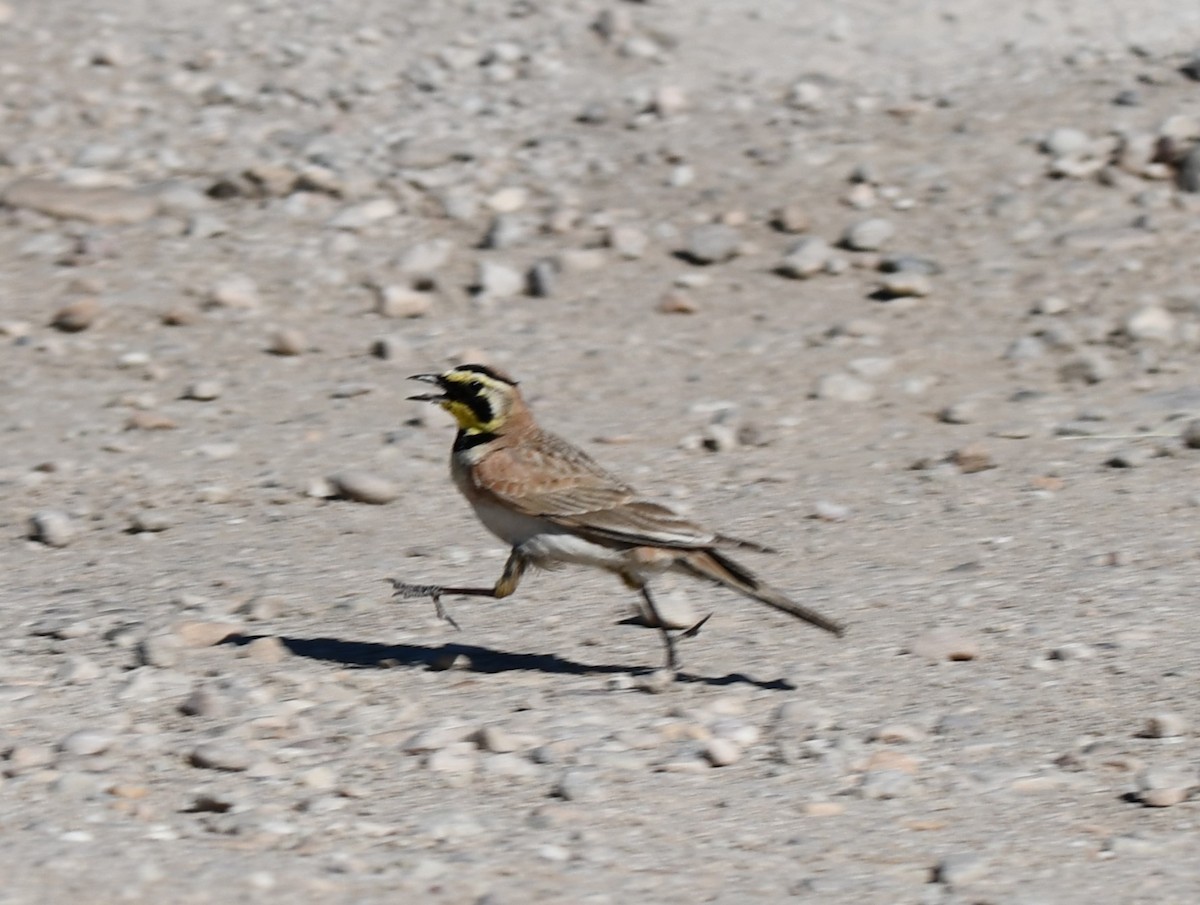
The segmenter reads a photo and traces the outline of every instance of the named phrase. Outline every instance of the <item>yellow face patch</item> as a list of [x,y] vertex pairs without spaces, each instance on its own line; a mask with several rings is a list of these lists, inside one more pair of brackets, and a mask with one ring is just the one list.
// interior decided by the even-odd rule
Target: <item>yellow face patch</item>
[[460,429],[472,433],[491,433],[498,429],[506,419],[513,390],[512,385],[479,371],[466,369],[453,369],[441,375],[441,380],[447,396],[439,404],[455,418]]

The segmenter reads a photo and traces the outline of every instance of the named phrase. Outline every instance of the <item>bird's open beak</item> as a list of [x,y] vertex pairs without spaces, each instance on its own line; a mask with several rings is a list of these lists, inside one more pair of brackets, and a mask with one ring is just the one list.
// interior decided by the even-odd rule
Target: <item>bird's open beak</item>
[[[447,396],[443,393],[425,393],[406,397],[410,400],[415,401],[442,402]],[[410,376],[409,379],[430,383],[441,386],[441,379],[439,374],[419,374]]]

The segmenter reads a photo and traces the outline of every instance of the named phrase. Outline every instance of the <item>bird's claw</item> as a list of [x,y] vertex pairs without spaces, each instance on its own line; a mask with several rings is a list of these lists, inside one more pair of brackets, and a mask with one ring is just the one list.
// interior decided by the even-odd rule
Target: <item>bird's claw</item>
[[681,633],[680,638],[693,638],[697,636],[702,628],[713,615],[710,613],[694,625]]
[[389,579],[394,589],[393,598],[398,597],[402,599],[413,599],[425,597],[432,599],[438,617],[461,632],[461,627],[445,608],[441,601],[441,595],[443,590],[440,586],[411,584],[394,579]]

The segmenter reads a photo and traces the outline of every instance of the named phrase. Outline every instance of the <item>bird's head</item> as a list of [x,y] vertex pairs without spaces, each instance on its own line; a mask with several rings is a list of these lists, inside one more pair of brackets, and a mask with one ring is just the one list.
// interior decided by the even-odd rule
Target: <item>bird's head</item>
[[418,374],[410,378],[435,385],[439,391],[409,396],[411,400],[430,402],[439,405],[453,416],[461,429],[469,433],[494,433],[502,428],[521,407],[516,381],[498,369],[480,364],[462,364],[439,374]]

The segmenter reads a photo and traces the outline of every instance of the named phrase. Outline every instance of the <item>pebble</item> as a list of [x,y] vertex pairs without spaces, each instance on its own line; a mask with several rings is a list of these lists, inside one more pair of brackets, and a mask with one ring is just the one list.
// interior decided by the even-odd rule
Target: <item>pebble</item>
[[1110,358],[1102,352],[1095,350],[1087,350],[1063,364],[1059,369],[1059,376],[1064,382],[1094,384],[1114,377],[1118,371]]
[[978,417],[978,404],[972,400],[964,400],[952,404],[942,409],[938,414],[939,420],[948,424],[963,425],[973,423]]
[[102,729],[81,729],[73,732],[61,740],[59,744],[59,750],[66,754],[81,757],[88,757],[104,753],[112,746],[115,740],[112,733]]
[[486,298],[501,299],[519,295],[527,285],[524,275],[513,267],[492,260],[482,260],[477,263],[476,269],[475,288],[478,294]]
[[41,510],[31,517],[29,523],[29,537],[48,546],[61,548],[66,546],[75,538],[76,531],[73,523],[67,514],[57,510]]
[[217,740],[197,745],[190,753],[189,760],[192,765],[200,768],[231,772],[245,772],[255,765],[256,757],[249,749],[238,743],[228,740]]
[[850,225],[842,236],[842,243],[846,248],[857,251],[871,251],[878,250],[892,238],[895,233],[895,227],[890,221],[882,218],[872,218]]
[[1041,141],[1041,150],[1048,155],[1055,157],[1061,157],[1081,154],[1089,149],[1091,140],[1087,133],[1075,128],[1067,127],[1056,127],[1048,132]]
[[148,220],[157,213],[158,205],[154,197],[124,188],[72,186],[40,179],[28,178],[10,183],[0,196],[4,204],[16,208],[27,208],[59,219],[74,219],[102,225],[136,224]]
[[61,331],[73,333],[82,331],[90,327],[94,324],[102,309],[99,300],[93,297],[86,297],[74,301],[60,308],[55,314],[51,322],[52,326]]
[[137,647],[138,662],[142,665],[160,668],[171,668],[176,666],[181,662],[183,645],[178,636],[170,634],[155,634],[141,641]]
[[810,228],[811,220],[807,209],[804,205],[794,202],[782,206],[775,212],[772,223],[778,229],[782,232],[796,234],[805,232]]
[[189,385],[185,390],[182,398],[195,401],[214,401],[221,396],[223,387],[219,381],[212,379],[203,379]]
[[359,470],[344,470],[328,477],[328,481],[337,491],[338,495],[352,501],[376,505],[382,505],[392,502],[399,494],[399,488],[394,482],[374,474]]
[[1200,419],[1191,419],[1186,422],[1181,432],[1181,439],[1185,446],[1190,449],[1200,449]]
[[217,280],[212,286],[208,294],[208,304],[215,307],[245,310],[255,310],[261,306],[261,297],[256,282],[248,276],[240,274],[229,274]]
[[488,197],[485,202],[492,211],[499,214],[513,213],[522,209],[528,201],[529,193],[526,189],[518,186],[510,186],[499,189]]
[[248,658],[259,663],[274,665],[283,661],[289,656],[289,650],[278,637],[269,636],[256,638],[241,648],[241,653]]
[[811,236],[800,240],[787,252],[777,269],[780,274],[796,279],[805,279],[824,271],[832,258],[833,251],[830,245],[822,238]]
[[733,740],[719,737],[715,737],[704,742],[704,757],[715,767],[729,766],[740,760],[743,754],[741,747]]
[[226,716],[229,711],[226,699],[209,686],[202,685],[196,687],[178,706],[179,712],[187,716],[196,716],[210,718],[218,718]]
[[187,621],[175,625],[172,629],[172,633],[184,646],[196,648],[213,646],[221,643],[233,635],[238,633],[238,626],[230,623],[218,622]]
[[338,212],[328,223],[331,228],[355,232],[363,230],[375,223],[394,217],[399,213],[399,205],[391,198],[378,198],[351,205]]
[[990,451],[985,447],[979,444],[971,444],[952,451],[948,457],[950,463],[956,465],[962,474],[972,474],[998,467]]
[[130,522],[130,533],[160,533],[169,529],[175,524],[175,520],[171,513],[158,509],[146,509],[138,512],[133,515]]
[[886,276],[879,284],[879,293],[888,298],[922,298],[927,297],[933,292],[933,287],[929,277],[922,273],[903,271]]
[[713,223],[696,227],[688,233],[685,246],[681,252],[683,257],[695,264],[706,265],[724,262],[734,257],[739,251],[741,238],[736,229],[721,223]]
[[27,773],[55,764],[56,758],[55,750],[48,745],[38,744],[19,744],[12,747],[3,768],[4,775],[12,776]]
[[1149,305],[1139,309],[1128,316],[1122,326],[1123,332],[1132,339],[1161,342],[1171,341],[1176,335],[1176,319],[1167,309],[1157,305]]
[[659,312],[667,314],[693,314],[699,312],[699,306],[691,295],[680,288],[672,287],[662,294],[657,307]]
[[611,228],[608,233],[607,243],[619,257],[629,260],[639,259],[644,255],[649,243],[649,238],[644,231],[636,227],[628,225],[619,225]]
[[433,310],[434,298],[431,293],[414,289],[401,285],[387,285],[377,288],[377,300],[376,311],[384,317],[401,319],[424,317]]
[[852,510],[846,505],[823,500],[819,500],[814,503],[812,516],[823,521],[838,522],[846,520],[851,514]]
[[990,868],[988,860],[973,852],[961,852],[950,854],[942,858],[935,869],[934,874],[936,882],[952,887],[961,887],[975,882],[983,878]]
[[282,328],[272,333],[268,346],[268,351],[273,354],[286,357],[291,356],[298,356],[304,352],[306,345],[305,335],[299,330],[294,328]]
[[1182,715],[1174,713],[1160,713],[1149,717],[1141,735],[1148,738],[1169,738],[1180,737],[1186,734],[1189,728],[1187,720]]
[[426,760],[426,767],[434,772],[461,774],[473,773],[477,766],[476,746],[470,742],[453,742],[429,754]]
[[906,796],[912,791],[914,784],[913,776],[909,773],[898,770],[886,769],[872,770],[864,774],[858,790],[861,797],[870,800],[887,800]]
[[852,375],[841,373],[822,375],[817,381],[812,394],[815,398],[834,401],[847,402],[865,402],[874,398],[876,394],[876,388],[870,383]]
[[397,269],[403,273],[416,276],[423,276],[431,274],[443,268],[452,257],[454,245],[451,241],[444,239],[433,239],[415,244],[404,250],[398,257],[396,263]]
[[942,627],[929,630],[916,637],[909,645],[909,652],[917,656],[936,661],[964,661],[977,659],[980,654],[979,644],[975,639],[954,628]]

